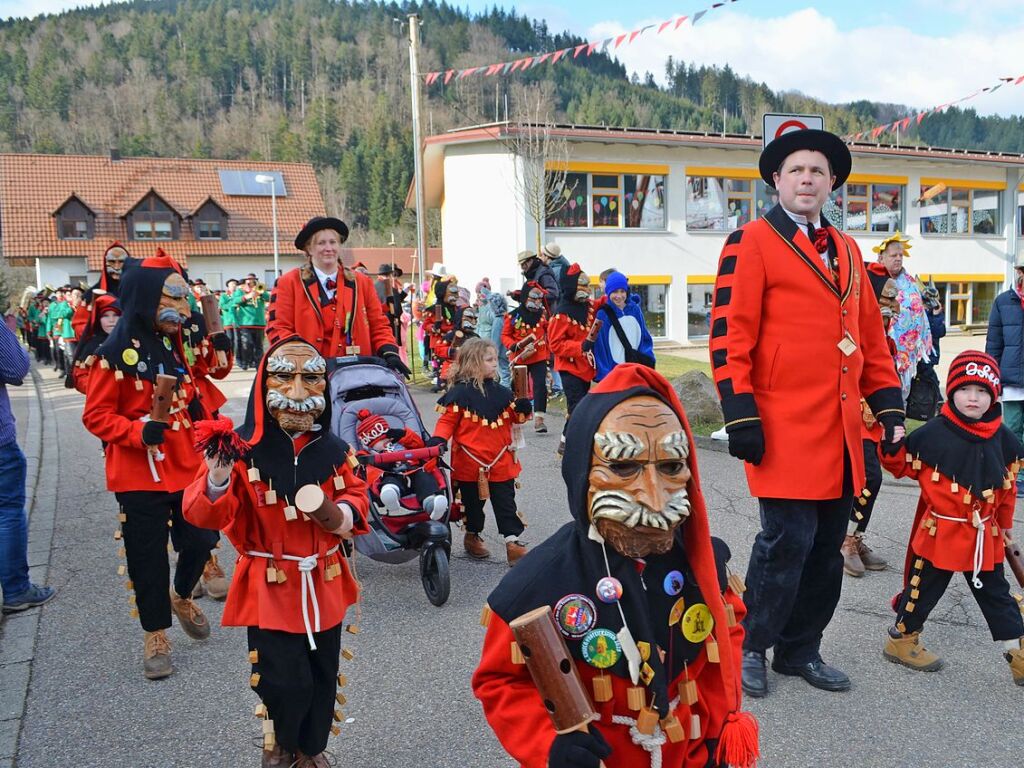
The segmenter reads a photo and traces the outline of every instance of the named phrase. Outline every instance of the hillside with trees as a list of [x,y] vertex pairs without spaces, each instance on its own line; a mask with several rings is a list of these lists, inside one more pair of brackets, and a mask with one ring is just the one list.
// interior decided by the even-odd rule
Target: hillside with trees
[[[476,16],[442,2],[392,3],[333,0],[139,0],[0,24],[0,152],[101,154],[115,147],[123,154],[309,161],[316,167],[328,210],[355,224],[355,241],[370,244],[386,242],[392,231],[403,244],[412,244],[411,214],[402,209],[412,170],[406,15],[417,11],[423,19],[422,71],[476,66],[579,44],[585,40],[496,7]],[[739,133],[759,133],[763,111],[821,113],[830,129],[844,135],[915,113],[905,106],[867,102],[833,105],[796,93],[778,93],[729,69],[667,61],[662,87],[651,74],[630,78],[620,62],[596,52],[591,56],[504,76],[466,78],[432,86],[424,99],[425,127],[430,133],[516,116],[528,93],[540,94],[551,121]],[[928,117],[900,138],[905,143],[1024,152],[1023,119],[980,117],[971,110],[952,110]]]

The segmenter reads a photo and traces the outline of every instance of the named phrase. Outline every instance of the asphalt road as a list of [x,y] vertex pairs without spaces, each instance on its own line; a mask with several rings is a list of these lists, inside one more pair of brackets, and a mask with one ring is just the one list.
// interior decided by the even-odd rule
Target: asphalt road
[[[49,578],[61,593],[43,609],[17,763],[18,768],[116,768],[259,765],[259,722],[251,715],[258,698],[248,687],[245,629],[219,627],[221,605],[206,598],[200,602],[215,628],[208,642],[190,641],[176,625],[170,630],[176,674],[164,681],[146,681],[141,672],[142,631],[130,614],[123,578],[117,576],[116,505],[105,490],[99,444],[79,422],[84,399],[47,378],[46,389],[58,421],[59,445],[49,446],[42,472],[58,472],[57,518]],[[840,695],[814,690],[798,679],[770,677],[771,696],[746,703],[761,721],[762,767],[849,766],[1016,767],[1024,753],[1024,689],[1015,687],[964,583],[956,579],[926,628],[926,643],[947,659],[946,669],[928,675],[885,663],[880,654],[892,615],[887,603],[900,584],[903,552],[916,498],[912,487],[884,485],[872,524],[870,544],[897,567],[845,583],[842,601],[824,640],[823,656],[852,675],[854,690]],[[427,603],[415,563],[393,566],[357,559],[365,590],[361,635],[345,638],[356,659],[341,664],[349,677],[347,714],[352,720],[329,745],[339,765],[372,768],[467,766],[497,768],[513,765],[493,736],[469,687],[483,632],[477,620],[487,593],[507,569],[502,558],[475,563],[461,553],[461,531],[455,531],[451,599],[440,609]],[[699,459],[714,532],[731,544],[736,569],[742,572],[758,525],[756,504],[748,495],[740,466],[725,453],[703,450]],[[569,518],[555,450],[559,421],[555,427],[548,436],[528,435],[520,503],[530,524],[525,539],[537,544]],[[228,416],[240,417],[248,392],[248,377],[238,372],[227,380]],[[415,395],[427,424],[433,424],[432,396]],[[485,534],[494,553],[503,548],[490,519]],[[230,570],[233,557],[226,541],[221,559]]]

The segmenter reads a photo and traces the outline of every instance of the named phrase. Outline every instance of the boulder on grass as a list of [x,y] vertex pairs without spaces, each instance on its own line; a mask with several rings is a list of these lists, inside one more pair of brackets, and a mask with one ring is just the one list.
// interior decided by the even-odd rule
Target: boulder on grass
[[703,371],[695,370],[685,373],[671,382],[686,412],[688,418],[691,423],[704,423],[709,424],[722,423],[724,417],[713,382]]

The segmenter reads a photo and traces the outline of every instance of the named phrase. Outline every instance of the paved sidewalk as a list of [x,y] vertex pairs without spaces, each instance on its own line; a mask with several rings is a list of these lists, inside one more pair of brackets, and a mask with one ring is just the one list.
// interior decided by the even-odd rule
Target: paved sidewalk
[[[41,374],[34,366],[29,377],[21,387],[8,387],[13,412],[17,421],[18,442],[27,458],[26,507],[29,511],[28,559],[32,582],[47,585],[56,504],[56,473],[45,470],[59,459],[53,453],[57,447],[56,426],[51,403],[42,395],[45,390],[63,384],[52,372]],[[13,768],[22,724],[22,718],[30,685],[32,665],[40,617],[45,606],[3,618],[0,622],[0,716],[0,768]]]

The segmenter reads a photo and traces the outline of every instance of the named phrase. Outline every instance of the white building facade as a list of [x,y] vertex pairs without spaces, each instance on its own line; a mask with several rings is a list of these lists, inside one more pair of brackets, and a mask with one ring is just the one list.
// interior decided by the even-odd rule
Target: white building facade
[[[570,262],[577,261],[591,277],[612,266],[627,275],[641,298],[653,336],[682,344],[701,343],[707,336],[712,290],[719,254],[729,232],[772,208],[775,193],[761,181],[756,166],[762,143],[758,138],[659,131],[554,126],[545,129],[567,141],[568,156],[546,162],[549,169],[565,171],[564,185],[552,194],[565,202],[541,224],[541,242],[556,241]],[[907,269],[939,287],[950,327],[985,324],[994,297],[1009,283],[1022,229],[1024,155],[853,145],[853,172],[846,184],[833,194],[825,210],[829,220],[854,236],[866,261],[876,259],[871,247],[897,229],[913,238]],[[425,169],[428,207],[441,207],[443,259],[448,270],[470,287],[484,275],[504,291],[521,284],[515,254],[523,249],[537,249],[537,224],[525,213],[517,189],[515,165],[521,161],[510,148],[515,126],[502,124],[455,131],[426,140]]]

